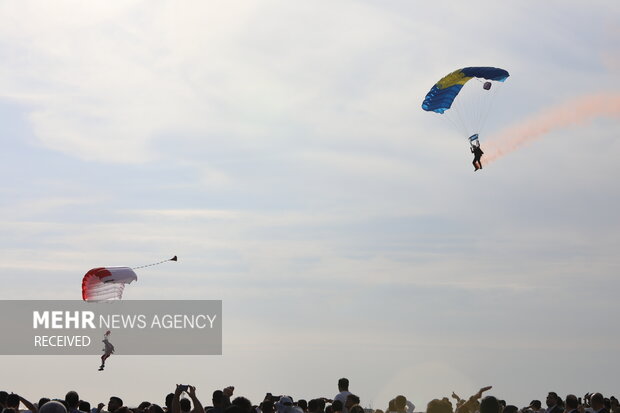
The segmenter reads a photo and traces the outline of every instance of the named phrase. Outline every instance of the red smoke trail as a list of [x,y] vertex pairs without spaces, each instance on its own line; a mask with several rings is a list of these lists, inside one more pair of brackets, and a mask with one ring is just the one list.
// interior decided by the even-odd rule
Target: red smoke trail
[[509,128],[490,138],[491,140],[483,147],[485,154],[482,159],[484,165],[494,161],[526,144],[541,138],[546,134],[556,129],[580,124],[597,117],[604,117],[620,118],[620,94],[599,94],[595,95],[588,95],[575,98],[565,103],[545,110]]

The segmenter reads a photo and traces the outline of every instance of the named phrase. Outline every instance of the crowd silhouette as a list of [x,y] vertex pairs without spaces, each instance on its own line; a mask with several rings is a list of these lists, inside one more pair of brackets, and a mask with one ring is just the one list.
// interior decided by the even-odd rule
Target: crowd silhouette
[[[396,395],[388,404],[385,410],[364,408],[360,397],[349,391],[349,379],[343,378],[338,381],[338,393],[332,398],[322,397],[293,400],[291,396],[267,393],[259,404],[253,404],[247,397],[233,395],[235,390],[233,386],[213,391],[209,403],[202,403],[197,395],[195,385],[176,385],[175,391],[163,398],[163,405],[148,401],[141,402],[136,406],[127,406],[121,397],[113,396],[109,398],[107,405],[101,402],[95,406],[81,399],[76,391],[70,391],[62,398],[52,399],[43,397],[34,403],[15,393],[0,392],[0,413],[187,413],[413,413],[416,409],[415,405],[403,395]],[[452,391],[451,396],[431,400],[423,409],[417,409],[429,413],[620,413],[620,404],[615,396],[605,397],[600,393],[587,393],[582,398],[569,393],[564,399],[554,392],[549,392],[546,398],[544,408],[540,400],[532,400],[528,406],[519,408],[493,396],[484,396],[492,387],[482,387],[478,392],[467,398],[462,398]]]

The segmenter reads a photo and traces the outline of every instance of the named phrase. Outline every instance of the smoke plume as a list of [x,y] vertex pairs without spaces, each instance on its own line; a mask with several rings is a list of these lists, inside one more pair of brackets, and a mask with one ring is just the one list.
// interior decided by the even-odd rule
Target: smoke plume
[[485,154],[482,159],[483,164],[488,164],[518,149],[524,145],[542,138],[546,134],[556,129],[582,124],[598,117],[605,117],[620,118],[620,94],[597,94],[578,97],[559,105],[546,109],[515,125],[504,130],[492,137],[484,147]]

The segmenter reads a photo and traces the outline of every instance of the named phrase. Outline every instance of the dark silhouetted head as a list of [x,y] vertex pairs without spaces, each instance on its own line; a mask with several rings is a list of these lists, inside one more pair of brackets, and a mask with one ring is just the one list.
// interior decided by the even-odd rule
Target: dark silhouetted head
[[232,402],[232,406],[237,406],[245,412],[247,413],[251,413],[252,409],[252,405],[250,401],[250,400],[244,397],[240,396],[241,397],[236,397]]
[[162,407],[156,404],[151,404],[148,408],[148,413],[164,413],[164,411]]
[[38,413],[67,413],[67,410],[65,406],[59,401],[53,400],[55,401],[49,401],[42,406],[38,411],[40,412]]
[[191,409],[191,403],[189,399],[185,398],[179,400],[181,411],[185,412],[189,412]]
[[493,396],[486,396],[480,403],[480,413],[499,413],[500,411],[500,404],[498,400]]
[[358,405],[360,402],[360,398],[357,396],[353,394],[349,394],[346,399],[344,408],[345,407],[348,409],[355,405]]
[[15,409],[17,411],[18,408],[20,403],[20,399],[18,395],[13,393],[9,394],[6,400],[6,407],[9,408]]
[[214,407],[224,407],[225,403],[226,403],[226,399],[223,393],[223,391],[219,390],[215,390],[213,393],[212,398],[212,402]]
[[605,401],[603,395],[600,393],[596,393],[592,395],[590,400],[591,406],[594,410],[598,410],[605,407]]
[[80,401],[78,393],[75,391],[70,391],[66,393],[65,397],[65,401],[67,405],[70,409],[77,409]]
[[452,410],[452,406],[446,402],[445,401],[445,400],[434,399],[427,404],[427,408],[426,413],[453,413]]
[[112,396],[109,400],[108,405],[108,410],[109,412],[113,412],[123,406],[123,400],[120,398],[116,396]]
[[172,411],[172,401],[174,397],[174,394],[172,393],[168,393],[165,399],[165,405],[168,410],[168,411]]

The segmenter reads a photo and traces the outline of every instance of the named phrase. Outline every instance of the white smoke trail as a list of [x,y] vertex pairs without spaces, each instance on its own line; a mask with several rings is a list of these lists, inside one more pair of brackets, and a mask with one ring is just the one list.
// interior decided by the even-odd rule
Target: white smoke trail
[[488,164],[518,149],[524,145],[539,139],[548,133],[556,129],[581,124],[597,117],[603,117],[620,118],[620,94],[601,94],[580,96],[564,103],[544,110],[517,124],[504,130],[492,137],[484,146],[483,164]]

